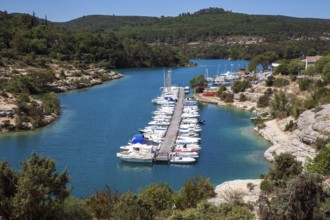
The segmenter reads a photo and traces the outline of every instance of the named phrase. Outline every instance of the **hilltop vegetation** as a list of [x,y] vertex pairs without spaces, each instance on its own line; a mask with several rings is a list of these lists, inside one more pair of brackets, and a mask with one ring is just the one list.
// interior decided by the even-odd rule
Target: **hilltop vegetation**
[[161,66],[175,66],[185,64],[187,60],[182,57],[170,48],[165,46],[151,47],[143,42],[132,39],[119,38],[117,35],[110,31],[99,32],[94,34],[86,30],[74,31],[70,31],[53,24],[45,20],[38,19],[34,16],[23,14],[15,15],[10,15],[4,12],[0,12],[0,51],[1,57],[0,64],[10,64],[16,60],[19,65],[30,65],[43,66],[53,59],[81,65],[97,64],[99,66],[107,68]]
[[92,16],[86,16],[67,22],[59,24],[73,30],[86,29],[90,30],[96,33],[106,30],[114,31],[118,36],[146,42],[151,45],[170,45],[179,49],[191,58],[222,58],[243,59],[249,59],[258,54],[269,50],[277,53],[280,58],[285,58],[289,59],[301,57],[305,55],[312,55],[329,53],[330,49],[329,43],[330,37],[330,20],[318,19],[297,18],[281,16],[255,15],[250,15],[230,12],[220,8],[210,8],[208,9],[203,9],[194,13],[183,13],[176,17],[163,17],[115,16],[94,15]]

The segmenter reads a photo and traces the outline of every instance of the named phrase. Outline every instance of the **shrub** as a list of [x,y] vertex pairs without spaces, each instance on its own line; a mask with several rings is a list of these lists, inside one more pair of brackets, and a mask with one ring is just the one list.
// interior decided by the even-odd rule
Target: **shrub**
[[216,93],[217,98],[218,97],[221,97],[221,94],[225,91],[227,91],[227,89],[225,85],[221,85]]
[[261,96],[260,96],[257,102],[257,107],[262,108],[268,107],[270,102],[270,95],[266,94]]
[[247,182],[247,186],[250,192],[251,191],[255,188],[256,185],[250,182],[248,184]]
[[248,88],[252,87],[251,86],[250,82],[246,80],[242,80],[244,81],[235,81],[233,87],[232,85],[232,89],[234,93],[243,92]]
[[327,146],[322,147],[322,148],[319,152],[319,153],[313,160],[309,160],[306,165],[306,167],[309,172],[321,174],[326,176],[329,175],[330,175],[330,144],[325,145]]
[[285,86],[289,84],[289,80],[281,78],[275,78],[274,82],[273,83],[274,86],[277,87],[281,87]]
[[297,123],[294,123],[291,119],[290,121],[285,127],[285,131],[290,131],[291,132],[296,129],[297,129]]
[[100,219],[109,219],[113,217],[116,203],[118,203],[120,199],[120,194],[116,191],[111,191],[109,187],[107,186],[106,186],[103,191],[96,191],[95,195],[93,195],[89,196],[86,200],[86,204],[91,213],[97,218]]
[[157,215],[160,212],[164,210],[172,208],[174,204],[174,196],[175,194],[169,186],[165,184],[161,183],[155,183],[157,184],[153,184],[146,187],[141,191],[139,195],[142,200],[147,204],[149,205],[153,214],[153,215]]
[[302,91],[308,90],[312,84],[313,81],[309,79],[301,79],[298,81],[299,87],[299,89]]
[[303,104],[303,107],[306,109],[311,109],[316,107],[317,106],[317,102],[313,99],[311,98],[309,98],[305,100]]
[[330,89],[326,88],[320,88],[315,94],[315,100],[320,104],[325,104],[330,103]]
[[317,149],[320,150],[324,147],[329,143],[330,143],[330,138],[326,139],[318,138],[316,138],[315,144]]
[[273,166],[270,168],[269,173],[269,178],[275,186],[281,187],[285,186],[285,181],[295,176],[299,175],[302,171],[302,163],[296,160],[295,157],[288,153],[282,153],[281,155],[275,156]]
[[283,118],[288,116],[288,111],[287,107],[288,103],[288,99],[285,94],[284,92],[280,91],[274,95],[274,98],[272,102],[272,115],[276,118]]
[[273,92],[272,88],[267,88],[269,89],[266,89],[264,93],[265,95],[269,95],[273,94]]
[[269,76],[265,82],[267,84],[265,85],[269,87],[273,86],[274,82],[274,77],[273,76]]
[[272,187],[270,181],[268,179],[264,179],[261,183],[260,185],[260,189],[265,192],[270,193],[272,191]]
[[234,100],[234,94],[229,92],[223,92],[220,97],[221,99],[222,100],[227,103],[232,103]]
[[196,207],[197,204],[204,199],[206,199],[215,196],[214,188],[209,179],[204,179],[198,176],[194,178],[187,180],[184,185],[181,189],[177,198],[176,199],[176,207],[180,209],[183,209]]
[[239,99],[240,102],[243,102],[248,100],[246,96],[242,93],[241,92]]
[[45,94],[43,98],[43,110],[46,115],[49,115],[53,113],[58,114],[60,113],[60,104],[58,99],[56,93],[52,92],[51,93]]

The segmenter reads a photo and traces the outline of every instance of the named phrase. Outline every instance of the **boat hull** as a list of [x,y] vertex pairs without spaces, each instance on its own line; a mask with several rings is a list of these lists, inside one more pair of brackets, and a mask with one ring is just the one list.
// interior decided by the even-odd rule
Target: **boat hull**
[[152,163],[153,161],[153,159],[148,159],[132,158],[120,157],[119,159],[125,162],[129,162],[132,163],[130,162],[137,163]]

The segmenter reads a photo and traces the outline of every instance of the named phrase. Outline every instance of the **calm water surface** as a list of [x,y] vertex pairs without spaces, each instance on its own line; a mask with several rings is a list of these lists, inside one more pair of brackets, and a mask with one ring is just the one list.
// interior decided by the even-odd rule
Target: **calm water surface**
[[[138,129],[147,125],[151,118],[151,112],[156,108],[151,103],[151,99],[159,95],[160,91],[159,87],[163,85],[163,68],[152,68],[140,69],[124,69],[119,71],[125,74],[124,78],[93,88],[60,94],[62,113],[61,117],[53,124],[37,131],[11,134],[0,136],[0,159],[7,159],[11,166],[18,169],[20,161],[25,160],[34,152],[48,156],[56,161],[58,171],[67,169],[72,178],[70,183],[73,188],[73,195],[85,197],[103,188],[106,184],[111,187],[123,192],[129,190],[137,191],[148,184],[161,181],[169,184],[176,190],[180,188],[187,179],[199,175],[203,177],[209,177],[213,184],[218,184],[223,181],[241,178],[256,178],[261,173],[266,172],[268,164],[263,157],[263,153],[268,146],[267,142],[253,132],[253,126],[250,121],[248,112],[212,105],[201,105],[201,118],[206,120],[202,133],[202,153],[197,165],[145,165],[129,164],[119,161],[115,155],[119,150],[119,146],[125,145],[134,134],[138,133]],[[248,63],[241,61],[209,60],[193,60],[200,66],[189,68],[176,68],[172,70],[173,83],[182,86],[187,85],[191,78],[205,72],[206,67],[210,76],[229,68],[235,70],[240,67],[244,67]]]

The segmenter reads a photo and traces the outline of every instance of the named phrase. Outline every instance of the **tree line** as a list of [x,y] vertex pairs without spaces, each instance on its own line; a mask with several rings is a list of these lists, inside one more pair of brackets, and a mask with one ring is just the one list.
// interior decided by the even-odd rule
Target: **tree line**
[[[280,16],[252,15],[236,13],[219,8],[209,8],[200,10],[194,13],[183,13],[176,17],[158,17],[118,16],[89,16],[80,18],[59,24],[73,30],[78,30],[86,27],[96,33],[106,30],[112,30],[121,37],[128,38],[153,44],[170,45],[180,51],[190,58],[220,58],[243,59],[250,59],[255,56],[266,51],[275,51],[281,58],[290,59],[307,56],[306,55],[326,54],[330,52],[329,39],[330,21],[325,19],[308,19]],[[227,43],[232,36],[238,38],[245,37],[252,39],[256,37],[262,41],[252,44],[245,44],[243,48],[240,43]],[[198,42],[197,46],[188,44]]]
[[96,64],[105,68],[118,68],[158,66],[175,66],[187,64],[187,59],[172,48],[165,46],[151,46],[144,42],[132,39],[125,38],[121,38],[116,34],[111,31],[102,31],[97,33],[93,33],[87,30],[71,31],[61,27],[26,14],[12,15],[0,11],[0,52],[1,56],[0,65],[9,64],[17,60],[19,64],[42,66],[48,61],[55,60],[65,61],[82,65]]

